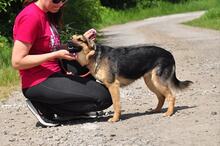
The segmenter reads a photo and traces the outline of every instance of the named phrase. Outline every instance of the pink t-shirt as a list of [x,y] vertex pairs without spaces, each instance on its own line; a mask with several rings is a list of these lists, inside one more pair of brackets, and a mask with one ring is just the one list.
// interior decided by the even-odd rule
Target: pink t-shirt
[[[47,17],[47,14],[39,8],[36,4],[32,3],[23,9],[16,18],[13,30],[13,35],[14,41],[18,40],[23,42],[32,44],[32,46],[29,52],[30,55],[32,55],[48,53],[54,50],[60,46],[60,38],[56,30],[56,28],[51,25],[50,24]],[[20,75],[22,83],[22,88],[26,88],[31,87],[40,83],[45,80],[51,75],[56,72],[60,72],[60,67],[57,60],[52,60],[54,61],[47,61],[38,66],[28,69],[23,70],[19,70]]]

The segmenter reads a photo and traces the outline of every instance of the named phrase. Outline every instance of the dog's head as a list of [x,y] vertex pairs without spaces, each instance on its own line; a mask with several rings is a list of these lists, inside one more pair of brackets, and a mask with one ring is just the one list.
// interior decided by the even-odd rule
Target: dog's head
[[77,53],[77,61],[83,66],[87,65],[89,62],[90,57],[95,54],[95,48],[96,50],[95,46],[96,48],[95,42],[87,38],[82,35],[73,35],[72,38],[72,42],[74,46],[76,46],[81,49],[81,51]]

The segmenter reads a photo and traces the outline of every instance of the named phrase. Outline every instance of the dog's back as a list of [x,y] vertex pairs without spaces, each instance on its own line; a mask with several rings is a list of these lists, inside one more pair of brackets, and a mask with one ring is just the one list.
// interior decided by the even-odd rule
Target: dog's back
[[168,51],[162,48],[155,46],[147,45],[143,45],[125,46],[114,48],[107,46],[101,45],[97,45],[97,49],[96,52],[100,52],[100,58],[104,59],[104,58],[108,60],[110,65],[110,71],[113,75],[122,77],[128,79],[135,80],[141,77],[145,74],[151,71],[156,68],[156,73],[158,77],[162,80],[160,81],[165,82],[169,79],[172,86],[178,89],[183,89],[189,86],[191,83],[190,81],[182,82],[177,79],[175,71],[175,61],[173,55]]
[[135,79],[139,78],[157,66],[161,68],[158,70],[158,74],[161,74],[164,67],[170,66],[174,66],[175,64],[172,54],[164,49],[154,46],[140,45],[142,46],[133,46],[123,47],[113,48],[106,46],[97,46],[97,51],[101,51],[101,56],[102,58],[106,58],[110,61],[111,65],[112,72],[116,73],[121,76],[123,76],[126,78]]

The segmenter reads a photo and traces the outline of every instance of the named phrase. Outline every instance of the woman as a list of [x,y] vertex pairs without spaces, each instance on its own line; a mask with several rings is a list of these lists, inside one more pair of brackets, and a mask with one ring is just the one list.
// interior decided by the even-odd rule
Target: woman
[[[61,10],[66,1],[64,0],[37,0],[31,1],[26,0],[24,4],[28,4],[18,15],[16,18],[13,30],[14,44],[12,54],[12,66],[19,71],[22,84],[22,90],[24,95],[27,99],[27,104],[29,108],[43,126],[57,126],[62,118],[68,116],[84,116],[87,112],[98,111],[108,108],[112,104],[111,97],[107,89],[102,85],[98,83],[91,76],[82,77],[64,74],[61,70],[58,60],[62,59],[70,61],[74,61],[77,56],[68,51],[66,45],[61,45],[59,35],[57,29],[61,23]],[[92,29],[83,34],[90,39],[95,39],[94,29]]]

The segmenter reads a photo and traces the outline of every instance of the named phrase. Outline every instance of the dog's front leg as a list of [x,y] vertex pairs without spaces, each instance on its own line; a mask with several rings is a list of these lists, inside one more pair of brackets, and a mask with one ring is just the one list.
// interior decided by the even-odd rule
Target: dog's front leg
[[120,98],[120,93],[119,91],[120,85],[119,81],[115,81],[114,83],[109,85],[108,88],[110,93],[112,97],[113,106],[114,110],[114,114],[113,117],[108,120],[110,122],[115,122],[119,121],[121,114]]

